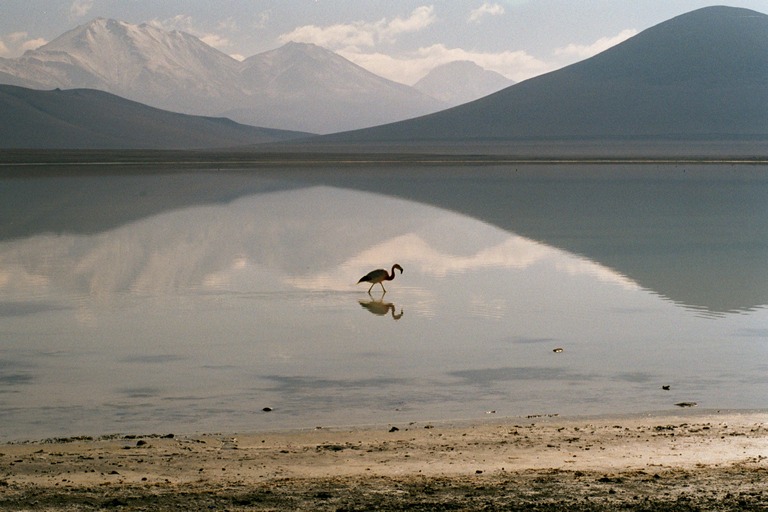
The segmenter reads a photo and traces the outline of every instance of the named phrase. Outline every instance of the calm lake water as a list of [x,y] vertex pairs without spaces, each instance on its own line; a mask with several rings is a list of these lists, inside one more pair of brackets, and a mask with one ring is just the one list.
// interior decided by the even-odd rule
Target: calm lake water
[[[459,419],[545,414],[584,415],[676,410],[677,402],[697,402],[700,409],[768,408],[768,169],[764,166],[556,166],[283,168],[222,172],[101,172],[0,180],[0,440],[113,433],[224,432],[339,425]],[[355,281],[370,270],[398,263],[405,269],[381,293]]]

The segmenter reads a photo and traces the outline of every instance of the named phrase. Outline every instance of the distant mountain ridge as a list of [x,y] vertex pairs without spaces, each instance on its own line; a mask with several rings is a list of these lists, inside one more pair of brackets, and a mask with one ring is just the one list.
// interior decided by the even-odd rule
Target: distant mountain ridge
[[[737,154],[745,141],[765,154],[768,143],[768,16],[748,9],[709,6],[663,22],[594,57],[553,72],[514,85],[470,103],[409,120],[384,124],[381,112],[386,107],[393,116],[396,104],[412,109],[413,88],[385,80],[318,46],[294,43],[239,62],[185,34],[101,19],[72,31],[19,59],[0,59],[0,81],[30,88],[41,88],[43,83],[82,82],[96,88],[118,83],[129,90],[145,92],[158,101],[185,103],[218,112],[235,96],[240,100],[226,113],[242,121],[246,118],[273,119],[277,125],[295,120],[323,126],[315,132],[329,131],[334,123],[353,124],[372,122],[379,126],[313,138],[312,145],[339,148],[368,145],[387,152],[386,146],[414,147],[431,145],[452,148],[468,143],[493,144],[506,149],[530,144],[605,145],[609,142],[632,144],[663,141],[667,148],[693,140]],[[14,91],[3,87],[0,147],[42,147],[53,140],[54,147],[135,147],[225,147],[284,141],[305,135],[242,126],[225,119],[169,119],[169,113],[91,91]],[[75,106],[88,116],[77,116]],[[153,136],[141,140],[142,131]],[[192,131],[185,139],[183,127]],[[204,72],[211,78],[198,81]],[[190,95],[177,94],[188,88]]]
[[748,9],[725,7],[707,7],[677,17],[650,28],[596,56],[553,72],[533,78],[471,103],[419,118],[367,129],[323,137],[317,140],[338,143],[383,143],[411,144],[415,142],[568,140],[658,140],[751,138],[768,139],[768,16]]
[[254,125],[319,133],[326,133],[375,125],[413,117],[442,109],[445,104],[410,87],[385,79],[365,70],[332,52],[310,44],[291,43],[270,52],[254,56],[241,62],[207,45],[194,36],[178,31],[169,32],[147,24],[136,25],[114,20],[99,18],[66,33],[36,50],[28,51],[19,59],[0,59],[0,82],[34,89],[73,88],[98,89],[165,110],[210,116],[232,115],[238,121]]
[[255,124],[266,118],[272,119],[270,125],[300,129],[308,124],[314,132],[325,133],[346,125],[367,126],[383,124],[395,119],[404,119],[445,108],[447,105],[410,87],[378,76],[332,52],[313,44],[288,43],[280,48],[253,56],[243,61],[240,73],[243,83],[255,87],[249,90],[249,98],[242,107],[224,111],[224,115],[240,122]]
[[41,91],[8,85],[0,85],[0,149],[18,148],[35,149],[186,149],[219,148],[281,141],[310,135],[305,133],[260,128],[238,124],[228,119],[185,115],[157,109],[104,92],[90,89]]
[[453,61],[436,67],[414,84],[414,88],[444,102],[451,107],[470,102],[498,91],[514,84],[515,82],[496,72],[484,69],[472,61]]

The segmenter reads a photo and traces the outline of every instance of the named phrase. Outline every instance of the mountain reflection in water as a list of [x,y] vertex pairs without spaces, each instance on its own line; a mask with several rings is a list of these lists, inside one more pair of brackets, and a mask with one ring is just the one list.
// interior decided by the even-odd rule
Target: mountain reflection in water
[[[407,419],[473,416],[491,408],[501,414],[626,412],[667,408],[682,400],[718,408],[765,407],[768,293],[768,179],[756,167],[717,169],[621,169],[535,166],[531,168],[402,168],[349,171],[282,169],[244,173],[107,176],[0,180],[0,408],[0,430],[7,438],[154,429],[235,430],[337,423],[390,422],[395,411]],[[380,298],[354,285],[359,275],[395,260],[407,268]],[[266,404],[275,410],[269,415],[258,414]]]

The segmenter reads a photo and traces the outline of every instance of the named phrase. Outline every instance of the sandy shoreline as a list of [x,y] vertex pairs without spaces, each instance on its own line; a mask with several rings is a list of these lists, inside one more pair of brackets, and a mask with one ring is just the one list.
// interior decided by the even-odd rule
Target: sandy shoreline
[[360,428],[329,428],[275,433],[127,436],[0,444],[0,510],[94,510],[114,508],[128,510],[368,510],[374,508],[381,510],[611,510],[620,506],[635,510],[766,510],[768,502],[768,412],[719,413],[698,411],[687,414],[596,419],[541,418],[502,418],[480,424],[441,424],[419,423]]

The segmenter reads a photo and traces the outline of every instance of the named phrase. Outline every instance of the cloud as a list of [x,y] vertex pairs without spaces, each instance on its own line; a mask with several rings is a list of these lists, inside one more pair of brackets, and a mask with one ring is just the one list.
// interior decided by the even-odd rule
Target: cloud
[[312,43],[333,50],[368,47],[372,47],[381,42],[393,42],[400,34],[420,31],[435,22],[434,6],[423,6],[415,8],[407,18],[397,17],[391,20],[383,19],[371,22],[361,21],[345,24],[338,24],[322,27],[315,25],[307,25],[295,28],[293,31],[280,35],[279,40],[284,43],[292,41],[297,42]]
[[9,34],[3,38],[15,45],[19,45],[20,43],[28,38],[28,32],[15,32],[10,34]]
[[285,43],[292,41],[296,42],[311,43],[330,49],[336,49],[346,47],[353,47],[358,48],[363,46],[368,47],[374,46],[376,38],[375,31],[370,26],[348,25],[337,24],[332,26],[322,27],[311,25],[299,27],[290,32],[279,37],[280,42]]
[[75,0],[72,4],[70,8],[70,15],[75,18],[80,18],[86,16],[90,11],[93,8],[94,0]]
[[392,37],[401,33],[416,32],[421,30],[435,22],[434,7],[430,6],[422,6],[415,9],[407,19],[396,18],[387,24],[384,35]]
[[28,32],[15,32],[10,34],[0,37],[0,57],[4,57],[8,58],[17,56],[28,50],[34,50],[47,43],[47,40],[40,38],[30,39]]
[[267,10],[262,12],[257,16],[255,21],[251,24],[254,29],[261,29],[266,28],[272,16],[271,11]]
[[228,38],[221,36],[217,34],[210,33],[198,36],[203,42],[217,49],[221,50],[227,48],[231,46],[231,42]]
[[32,39],[24,41],[21,45],[20,48],[24,51],[30,50],[34,50],[48,43],[47,39],[39,38],[35,38],[37,39]]
[[488,268],[505,269],[525,269],[541,264],[547,264],[557,271],[573,276],[588,275],[600,281],[617,285],[629,290],[640,290],[639,285],[630,279],[605,266],[579,257],[551,246],[517,235],[512,235],[493,245],[479,248],[469,254],[456,254],[437,249],[419,233],[411,232],[385,240],[353,256],[327,272],[315,272],[310,275],[285,277],[285,281],[296,288],[348,290],[350,286],[349,276],[357,269],[373,268],[382,261],[398,261],[419,273],[440,278],[450,275],[470,272]]
[[148,24],[152,26],[163,30],[170,31],[177,30],[192,33],[193,29],[193,25],[191,16],[185,15],[176,15],[176,16],[162,20],[155,18],[149,21]]
[[349,275],[354,275],[353,269],[372,268],[383,260],[396,260],[420,273],[438,277],[485,268],[511,268],[520,269],[527,268],[551,256],[557,251],[545,245],[517,236],[511,237],[494,246],[479,249],[472,254],[464,255],[451,254],[435,248],[419,234],[411,232],[388,239],[353,256],[338,266],[327,272],[316,272],[311,275],[285,278],[287,283],[298,288],[348,290],[350,285]]
[[[361,21],[323,26],[305,24],[279,36],[280,43],[295,42],[312,43],[333,51],[373,73],[400,83],[413,84],[436,66],[457,60],[466,60],[474,62],[484,68],[498,72],[516,81],[520,81],[553,69],[544,62],[523,51],[504,51],[489,53],[448,47],[444,44],[439,43],[409,51],[394,53],[382,50],[381,45],[395,43],[401,34],[420,32],[436,22],[437,18],[434,6],[419,6],[406,17],[385,18],[375,21]],[[504,14],[504,7],[497,3],[485,2],[470,15],[470,20],[478,20],[484,16]]]
[[495,71],[516,81],[520,81],[551,70],[551,66],[523,51],[506,51],[491,53],[473,51],[460,48],[449,48],[442,44],[436,44],[394,56],[381,53],[365,53],[352,49],[337,51],[340,55],[374,73],[394,81],[407,84],[413,84],[435,67],[439,65],[458,60],[471,61],[486,69]]
[[497,3],[493,4],[485,1],[479,8],[472,10],[469,16],[469,22],[479,23],[483,17],[488,16],[496,16],[504,14],[505,11],[503,6]]
[[569,44],[569,45],[555,49],[554,54],[559,57],[574,58],[578,60],[582,60],[593,56],[634,36],[639,32],[635,29],[625,29],[615,36],[609,37],[603,37],[588,45]]
[[216,25],[216,30],[220,32],[228,33],[232,34],[240,32],[239,25],[236,19],[231,17],[219,21]]

